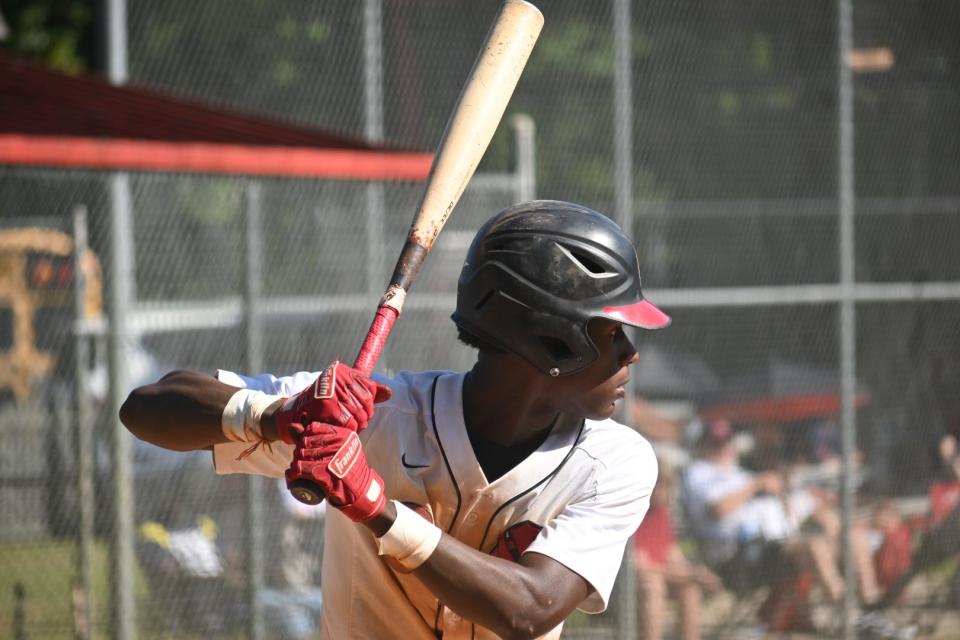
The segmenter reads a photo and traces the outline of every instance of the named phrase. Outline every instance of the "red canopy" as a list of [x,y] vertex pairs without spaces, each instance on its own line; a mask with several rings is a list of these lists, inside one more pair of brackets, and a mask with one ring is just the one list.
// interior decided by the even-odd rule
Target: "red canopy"
[[[839,394],[824,392],[755,399],[712,406],[700,412],[705,421],[721,418],[737,423],[750,424],[782,424],[835,416],[839,415],[841,400]],[[854,396],[854,404],[857,409],[867,405],[869,399],[866,393],[859,393]]]
[[105,169],[215,173],[369,180],[424,180],[429,170],[433,155],[395,149],[321,131],[215,109],[138,88],[113,86],[95,77],[77,77],[54,72],[31,63],[0,54],[0,164]]
[[[706,420],[721,418],[740,424],[788,424],[838,416],[841,410],[840,381],[837,370],[832,367],[790,362],[774,361],[747,374],[727,380],[721,389],[705,403],[699,414]],[[863,409],[870,401],[869,392],[858,383],[854,396],[854,407]]]

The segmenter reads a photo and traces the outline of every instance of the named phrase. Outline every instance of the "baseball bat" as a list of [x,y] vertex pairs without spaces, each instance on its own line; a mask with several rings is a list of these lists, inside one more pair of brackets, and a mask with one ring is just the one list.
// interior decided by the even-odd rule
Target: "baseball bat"
[[[389,283],[353,365],[367,376],[371,373],[396,320],[400,315],[407,293],[414,282],[424,261],[474,173],[497,128],[543,25],[543,16],[535,6],[524,0],[505,0],[490,29],[448,121],[426,180],[425,190]],[[322,490],[312,481],[302,479],[291,482],[289,489],[296,499],[307,504],[318,504],[323,498]]]

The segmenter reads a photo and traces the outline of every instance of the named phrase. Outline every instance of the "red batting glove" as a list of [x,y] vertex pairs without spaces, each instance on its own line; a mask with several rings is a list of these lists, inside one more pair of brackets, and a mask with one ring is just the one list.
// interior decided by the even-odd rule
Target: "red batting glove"
[[293,462],[285,473],[288,486],[297,480],[306,479],[316,483],[326,495],[329,504],[338,508],[350,519],[360,523],[379,514],[385,506],[386,498],[383,481],[380,475],[368,465],[361,442],[356,432],[350,428],[317,422],[313,422],[306,426],[300,439],[295,448]]
[[277,433],[281,440],[289,444],[294,444],[304,426],[315,421],[345,427],[358,432],[365,429],[374,412],[374,404],[389,399],[392,392],[390,388],[375,382],[357,370],[335,360],[311,385],[299,393],[287,399],[279,409],[274,413]]

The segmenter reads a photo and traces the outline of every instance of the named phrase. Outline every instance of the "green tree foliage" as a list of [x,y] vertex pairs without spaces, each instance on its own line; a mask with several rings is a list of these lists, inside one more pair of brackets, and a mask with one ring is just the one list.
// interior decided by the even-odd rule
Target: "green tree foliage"
[[52,68],[70,73],[77,73],[92,68],[95,55],[94,32],[94,0],[5,0],[2,6],[3,16],[10,31],[6,40],[0,43],[0,48],[43,59]]

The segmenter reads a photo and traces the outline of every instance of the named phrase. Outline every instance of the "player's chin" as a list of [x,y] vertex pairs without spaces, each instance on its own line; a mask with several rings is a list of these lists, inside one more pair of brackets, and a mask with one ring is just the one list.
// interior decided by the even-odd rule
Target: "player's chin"
[[586,413],[586,418],[593,420],[604,420],[613,417],[616,413],[618,405],[619,396],[616,396],[603,399],[591,404]]

